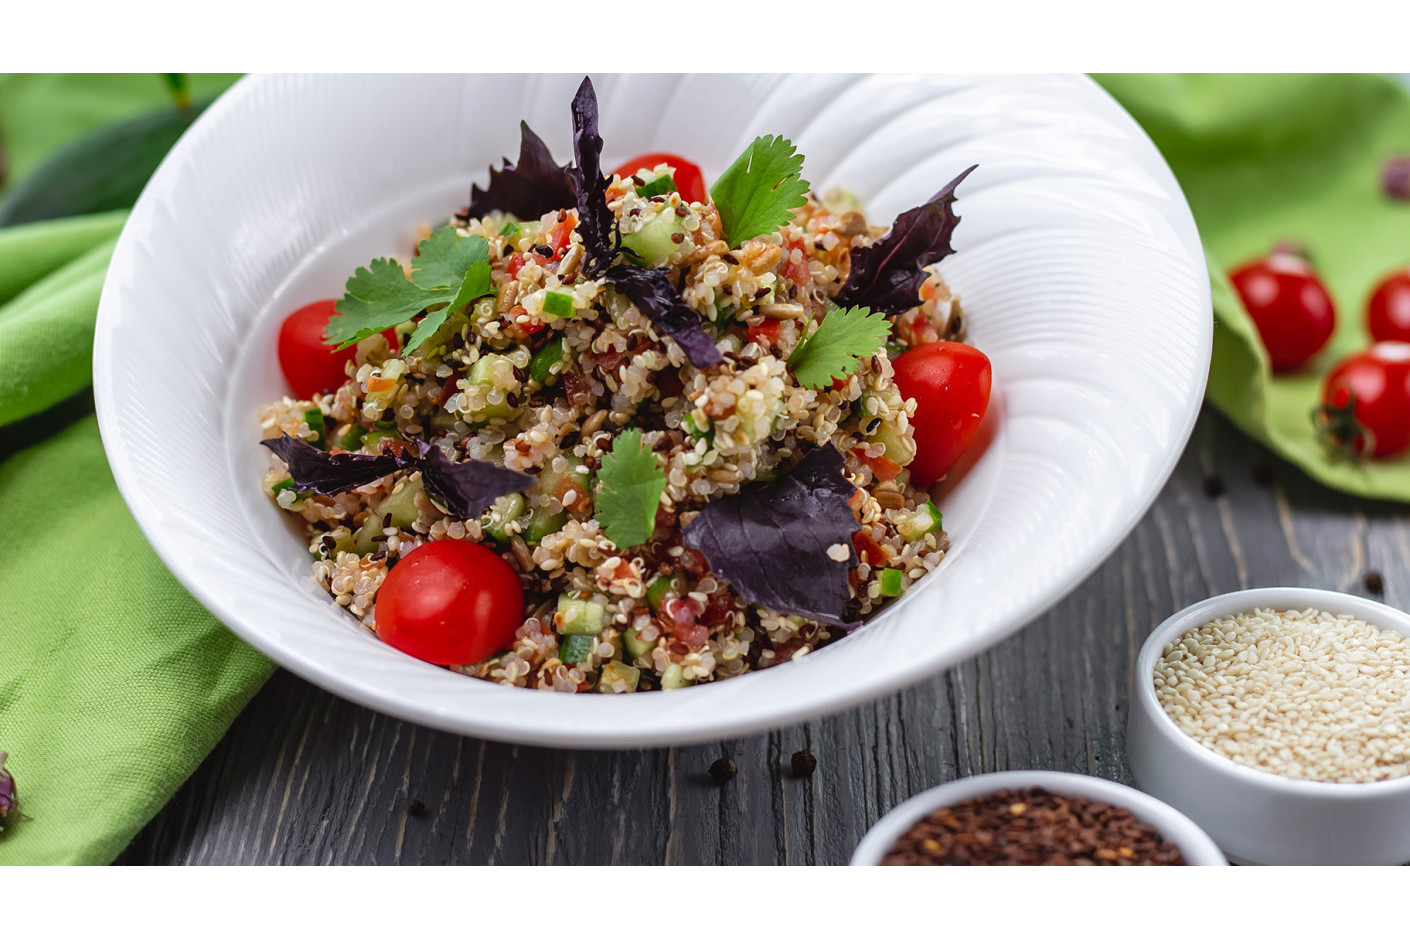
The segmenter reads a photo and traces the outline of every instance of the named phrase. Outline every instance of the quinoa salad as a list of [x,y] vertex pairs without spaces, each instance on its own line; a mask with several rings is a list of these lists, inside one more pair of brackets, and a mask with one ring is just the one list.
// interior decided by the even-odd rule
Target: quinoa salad
[[922,442],[927,394],[908,395],[895,361],[921,347],[982,360],[982,400],[989,400],[988,360],[967,344],[959,301],[931,266],[950,252],[955,187],[969,171],[891,225],[873,225],[855,199],[840,189],[817,194],[802,176],[803,156],[781,137],[761,137],[706,191],[698,167],[673,155],[651,154],[613,174],[601,170],[596,97],[586,79],[572,103],[574,163],[560,167],[526,124],[519,160],[490,171],[488,188],[474,187],[468,205],[395,258],[377,259],[348,279],[346,295],[320,309],[318,341],[334,372],[320,384],[304,376],[292,316],[280,335],[280,358],[295,394],[259,407],[260,433],[272,456],[262,489],[307,535],[313,578],[353,617],[398,649],[468,676],[541,691],[624,692],[681,688],[794,661],[856,628],[939,565],[951,543],[928,491],[970,442],[973,427],[941,447]]

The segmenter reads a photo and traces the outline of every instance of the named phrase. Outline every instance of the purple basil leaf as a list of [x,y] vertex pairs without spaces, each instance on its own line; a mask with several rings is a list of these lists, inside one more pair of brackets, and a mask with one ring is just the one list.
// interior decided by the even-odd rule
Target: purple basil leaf
[[476,185],[472,186],[469,205],[465,211],[470,218],[481,217],[495,210],[511,214],[523,220],[536,220],[549,211],[565,209],[575,205],[576,192],[570,180],[569,169],[556,164],[547,146],[529,127],[526,122],[521,121],[521,148],[518,160],[511,164],[506,158],[503,169],[490,169],[488,188],[482,190]]
[[18,804],[17,788],[12,775],[4,766],[8,756],[6,752],[0,750],[0,828],[3,828],[3,822],[6,816],[17,810]]
[[295,489],[327,496],[333,496],[372,482],[399,468],[396,457],[345,453],[331,454],[303,440],[284,434],[280,438],[263,440],[262,444],[282,459],[288,467]]
[[956,188],[977,166],[971,166],[943,188],[924,204],[899,215],[886,235],[873,244],[852,250],[850,275],[834,300],[841,307],[864,306],[892,315],[904,312],[920,304],[920,289],[927,276],[925,268],[953,253],[950,238],[959,220],[953,210]]
[[658,328],[676,341],[696,368],[703,369],[720,364],[723,357],[714,341],[703,329],[701,316],[685,303],[665,269],[618,266],[608,270],[605,275],[609,284],[630,299]]
[[[830,625],[852,626],[843,620],[851,592],[848,570],[858,562],[850,538],[860,527],[848,503],[857,488],[843,476],[844,459],[832,444],[826,444],[811,452],[791,471],[770,484],[755,483],[708,504],[682,531],[682,542],[705,556],[712,570],[730,581],[736,593],[747,601]],[[836,561],[827,554],[830,547],[840,544],[848,549],[847,561]]]
[[426,487],[452,514],[468,519],[476,519],[499,497],[530,488],[537,482],[534,477],[484,461],[468,460],[454,461],[446,457],[439,447],[418,438],[412,438],[411,443],[418,453],[398,457],[397,461],[403,467],[419,469]]
[[590,78],[585,77],[574,97],[571,108],[573,121],[575,165],[569,170],[570,180],[574,188],[579,219],[577,230],[582,239],[588,260],[583,268],[589,278],[599,277],[613,261],[620,249],[621,238],[614,215],[607,205],[607,191],[610,179],[602,175],[601,164],[602,139],[598,132],[598,102]]

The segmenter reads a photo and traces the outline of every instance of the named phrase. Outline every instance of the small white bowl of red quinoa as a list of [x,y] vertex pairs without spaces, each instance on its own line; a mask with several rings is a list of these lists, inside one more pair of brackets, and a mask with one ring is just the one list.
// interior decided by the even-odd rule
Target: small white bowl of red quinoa
[[1190,819],[1155,798],[1117,782],[1080,774],[1050,771],[1008,771],[961,778],[925,791],[897,806],[878,821],[856,847],[851,865],[957,865],[980,866],[1011,865],[1109,866],[1178,865],[1223,866],[1228,863],[1214,842]]

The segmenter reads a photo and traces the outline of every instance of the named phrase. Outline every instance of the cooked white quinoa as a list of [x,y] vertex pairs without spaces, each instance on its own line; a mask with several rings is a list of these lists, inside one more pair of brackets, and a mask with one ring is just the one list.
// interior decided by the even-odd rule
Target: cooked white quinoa
[[1260,609],[1214,621],[1184,634],[1166,646],[1152,676],[1158,700],[1180,729],[1205,746],[1239,763],[1290,778],[1326,782],[1355,783],[1392,779],[1410,773],[1410,638],[1352,617],[1313,609],[1278,612]]
[[[412,435],[431,439],[452,459],[485,460],[560,480],[555,490],[502,499],[480,520],[445,515],[419,490],[399,525],[377,507],[396,491],[420,485],[418,472],[399,472],[334,498],[292,491],[286,466],[275,457],[263,483],[268,494],[306,524],[315,580],[365,626],[376,627],[376,594],[391,565],[430,539],[482,540],[518,571],[526,596],[526,617],[511,648],[483,663],[451,668],[502,684],[558,691],[632,691],[601,670],[614,659],[640,672],[636,689],[668,688],[729,677],[796,659],[841,634],[823,624],[745,603],[679,540],[679,531],[708,501],[791,467],[809,446],[831,442],[843,454],[861,530],[853,539],[862,563],[853,570],[851,615],[864,618],[889,601],[880,587],[883,571],[898,571],[902,591],[938,565],[950,543],[945,531],[908,532],[930,497],[910,485],[907,471],[883,483],[871,467],[909,461],[915,445],[909,421],[916,407],[896,389],[890,357],[916,344],[964,338],[960,306],[938,275],[930,275],[916,308],[893,319],[892,342],[834,388],[798,387],[785,364],[809,319],[820,316],[847,276],[851,249],[875,241],[886,229],[870,226],[849,196],[810,197],[789,225],[729,250],[713,204],[684,202],[679,192],[644,199],[629,181],[613,178],[609,203],[625,235],[657,216],[673,216],[682,236],[665,266],[716,338],[724,363],[701,371],[635,306],[603,280],[582,276],[583,249],[573,208],[518,222],[501,214],[452,220],[459,234],[487,238],[495,292],[451,319],[419,354],[396,355],[379,334],[360,343],[346,383],[333,394],[269,403],[258,411],[264,437],[321,438],[306,420],[322,413],[327,447],[369,454]],[[640,427],[666,477],[655,537],[646,545],[621,551],[599,530],[589,481],[619,430]],[[586,659],[561,661],[554,600],[565,592],[592,597],[605,608],[606,625]],[[672,579],[668,597],[689,600],[698,624],[670,623],[643,600],[649,584],[658,576]],[[541,383],[529,368],[534,353],[562,340],[568,354]],[[546,292],[571,293],[574,309],[569,318],[544,312]],[[470,368],[490,355],[500,357],[472,383]],[[530,535],[533,518],[554,520],[552,531]],[[646,651],[632,656],[624,644],[629,629]],[[548,245],[565,226],[573,229],[566,245]],[[846,558],[848,545],[837,545],[829,557]]]

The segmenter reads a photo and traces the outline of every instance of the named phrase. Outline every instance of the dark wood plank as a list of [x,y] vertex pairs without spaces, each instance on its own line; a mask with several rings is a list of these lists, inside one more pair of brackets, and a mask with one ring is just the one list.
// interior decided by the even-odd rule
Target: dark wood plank
[[[200,769],[122,856],[122,863],[842,864],[874,819],[912,794],[954,777],[1003,769],[1053,768],[1130,781],[1124,757],[1124,724],[1135,657],[1144,636],[1172,611],[1206,596],[1243,587],[1296,584],[1364,593],[1363,576],[1371,567],[1383,573],[1388,603],[1410,604],[1410,507],[1354,499],[1322,488],[1251,441],[1216,414],[1206,411],[1173,477],[1147,516],[1107,563],[1054,609],[1019,635],[939,676],[862,708],[771,733],[706,746],[604,753],[515,747],[427,731],[337,699],[284,672],[275,676]],[[722,754],[735,759],[740,775],[723,789],[710,782],[707,767]],[[815,776],[798,780],[788,770],[791,753],[810,747],[819,760]],[[1224,496],[1206,495],[1209,474],[1224,484]],[[1274,471],[1271,486],[1254,479],[1260,464]]]

